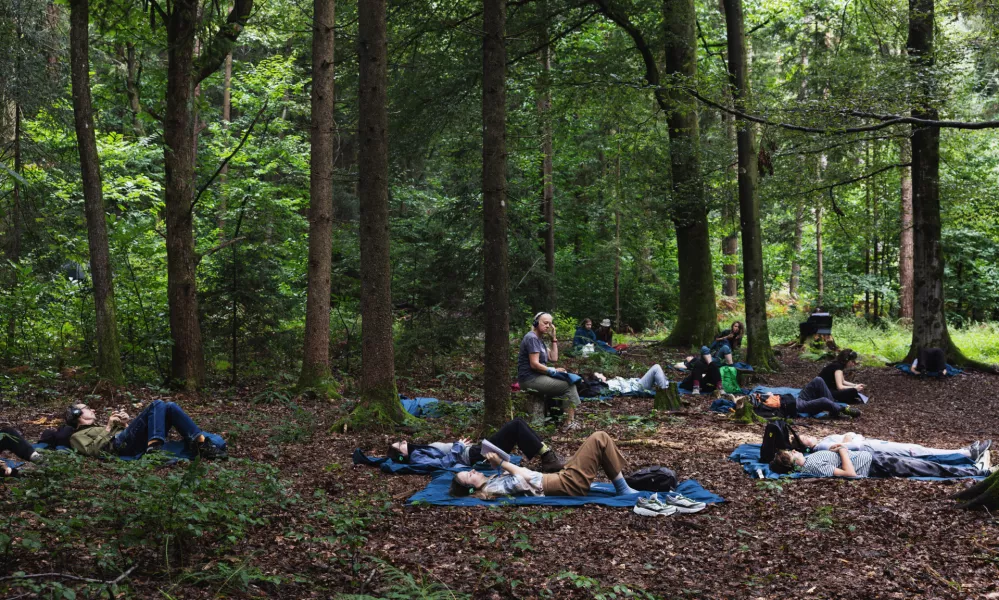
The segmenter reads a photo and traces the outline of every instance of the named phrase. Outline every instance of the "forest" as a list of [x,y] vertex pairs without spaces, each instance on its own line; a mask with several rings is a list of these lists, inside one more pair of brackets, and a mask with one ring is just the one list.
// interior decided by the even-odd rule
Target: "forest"
[[[965,0],[448,0],[272,0],[0,0],[0,439],[50,442],[9,461],[12,476],[0,478],[0,592],[6,597],[670,598],[679,597],[999,597],[999,538],[992,513],[955,508],[998,505],[999,480],[989,475],[989,437],[999,435],[999,285],[999,5]],[[719,499],[702,514],[648,520],[614,505],[478,506],[421,500],[442,472],[389,470],[393,457],[373,470],[356,456],[383,456],[393,439],[418,445],[458,439],[467,449],[515,417],[527,418],[546,448],[577,461],[598,431],[610,434],[631,466],[664,465]],[[829,396],[859,384],[864,405],[827,419],[809,419],[805,410],[778,416],[809,437],[847,433],[934,448],[963,447],[984,482],[965,489],[962,477],[813,481],[741,472],[734,449],[761,443],[766,393],[796,392],[834,363]],[[638,394],[576,394],[599,373],[637,379],[656,363],[671,383]],[[718,339],[732,347],[735,383],[708,397],[697,370]],[[565,401],[526,384],[556,367],[584,376]],[[106,424],[108,433],[90,454],[74,434],[56,445],[46,432]],[[951,377],[906,376],[935,347],[944,353]],[[614,334],[606,352],[577,341],[585,318]],[[150,431],[133,460],[90,460],[125,451],[135,423]],[[799,325],[828,314],[832,329],[813,339]],[[525,349],[531,331],[541,338],[540,367]],[[806,551],[843,567],[828,570],[800,557]],[[773,535],[768,522],[783,522],[793,543]],[[173,437],[155,433],[163,413]],[[714,409],[730,397],[735,416]]]

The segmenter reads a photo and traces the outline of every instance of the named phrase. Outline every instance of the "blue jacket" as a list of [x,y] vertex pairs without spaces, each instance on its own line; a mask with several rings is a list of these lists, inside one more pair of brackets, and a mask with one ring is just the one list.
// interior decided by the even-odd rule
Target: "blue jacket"
[[408,464],[415,466],[425,466],[443,469],[451,468],[457,465],[467,465],[467,454],[465,445],[455,441],[448,452],[432,445],[413,445],[409,447],[409,453]]
[[573,340],[573,346],[582,346],[591,343],[595,344],[597,340],[595,331],[586,329],[583,325],[576,328]]

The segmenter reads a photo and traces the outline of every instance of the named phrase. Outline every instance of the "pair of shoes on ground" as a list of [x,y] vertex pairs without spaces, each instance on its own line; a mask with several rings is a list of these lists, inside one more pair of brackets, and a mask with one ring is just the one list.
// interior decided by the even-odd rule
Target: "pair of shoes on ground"
[[991,445],[991,440],[987,440],[984,442],[977,441],[972,444],[971,449],[971,457],[978,469],[982,471],[988,471],[992,468],[991,456],[989,449]]
[[634,512],[639,515],[652,517],[661,516],[667,516],[677,513],[685,514],[698,512],[706,508],[706,503],[692,500],[679,494],[669,494],[659,497],[657,492],[647,498],[639,498],[634,508]]

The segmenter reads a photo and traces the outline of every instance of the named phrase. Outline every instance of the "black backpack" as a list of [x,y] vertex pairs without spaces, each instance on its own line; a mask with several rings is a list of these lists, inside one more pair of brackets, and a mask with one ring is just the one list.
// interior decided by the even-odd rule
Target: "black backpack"
[[642,468],[634,472],[625,478],[628,485],[635,490],[657,492],[669,492],[675,490],[678,484],[676,473],[670,469],[657,465]]
[[775,420],[767,423],[765,427],[760,453],[760,461],[766,463],[771,462],[774,458],[777,451],[790,449],[802,451],[805,449],[797,434],[788,422],[781,420]]

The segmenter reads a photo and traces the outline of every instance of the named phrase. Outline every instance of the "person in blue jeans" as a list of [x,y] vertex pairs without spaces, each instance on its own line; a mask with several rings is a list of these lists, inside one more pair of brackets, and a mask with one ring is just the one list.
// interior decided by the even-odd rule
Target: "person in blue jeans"
[[130,419],[126,412],[114,412],[104,428],[97,425],[95,412],[84,404],[74,404],[67,409],[66,422],[77,431],[70,437],[70,446],[79,453],[89,456],[98,456],[102,452],[109,452],[123,456],[132,456],[160,450],[165,442],[170,429],[174,427],[189,446],[194,448],[201,457],[210,460],[227,458],[226,451],[209,440],[177,403],[154,400],[134,419]]

